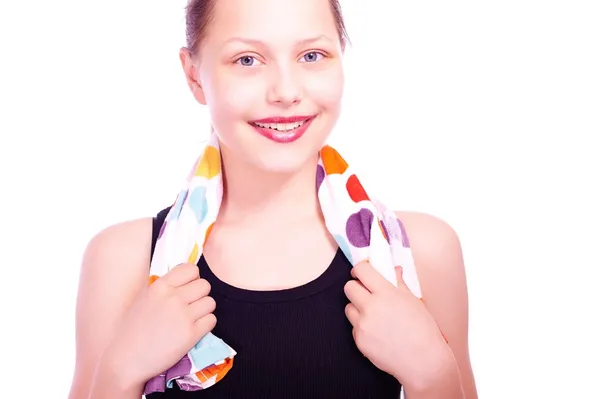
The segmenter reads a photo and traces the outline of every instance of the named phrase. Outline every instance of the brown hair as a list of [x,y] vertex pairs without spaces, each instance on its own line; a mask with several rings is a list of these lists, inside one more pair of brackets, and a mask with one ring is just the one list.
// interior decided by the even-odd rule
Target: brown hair
[[[196,55],[202,40],[205,36],[213,16],[214,6],[217,0],[189,0],[186,9],[186,36],[187,48],[192,55]],[[350,41],[346,30],[339,0],[329,0],[335,21],[342,48]]]

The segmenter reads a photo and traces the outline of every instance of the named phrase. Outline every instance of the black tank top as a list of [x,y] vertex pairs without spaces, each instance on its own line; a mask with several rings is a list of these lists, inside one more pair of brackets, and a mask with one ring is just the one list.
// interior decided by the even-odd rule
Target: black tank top
[[[345,315],[344,309],[348,301],[343,291],[344,284],[352,278],[350,274],[351,265],[339,249],[326,271],[316,279],[301,286],[277,291],[252,291],[231,286],[215,277],[203,256],[198,263],[200,275],[211,284],[211,295],[217,303],[215,314],[218,323],[212,332],[238,351],[233,367],[223,379],[208,389],[192,392],[180,391],[177,386],[162,393],[148,394],[147,399],[170,399],[181,398],[210,399],[214,398],[225,399],[257,398],[266,399],[320,399],[342,398],[347,399],[399,399],[400,385],[396,379],[375,367],[357,348],[351,333],[352,328]],[[152,253],[161,226],[168,212],[168,207],[154,218],[152,240]]]

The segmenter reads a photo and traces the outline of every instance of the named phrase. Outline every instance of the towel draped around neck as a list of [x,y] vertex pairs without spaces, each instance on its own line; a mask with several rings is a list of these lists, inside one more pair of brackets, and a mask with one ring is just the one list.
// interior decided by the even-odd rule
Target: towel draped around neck
[[[333,147],[326,145],[320,151],[315,173],[315,180],[318,197],[327,229],[352,265],[367,261],[393,285],[397,285],[395,267],[402,266],[403,280],[414,295],[421,299],[421,291],[407,236],[402,223],[394,212],[366,193],[358,178],[346,162]],[[213,133],[172,206],[160,230],[150,267],[150,284],[166,274],[172,268],[181,263],[197,263],[202,255],[204,246],[219,213],[223,194],[223,186],[221,157],[217,136]],[[205,389],[219,382],[235,364],[236,349],[209,332],[176,364],[166,371],[147,382],[144,393],[163,392],[175,383],[183,390],[190,391]]]

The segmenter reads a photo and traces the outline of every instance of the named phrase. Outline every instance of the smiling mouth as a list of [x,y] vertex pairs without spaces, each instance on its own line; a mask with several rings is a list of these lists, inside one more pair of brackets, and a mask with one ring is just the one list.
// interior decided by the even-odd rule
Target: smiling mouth
[[279,143],[290,143],[295,141],[302,137],[316,117],[316,116],[273,117],[249,122],[249,123],[260,135],[272,141]]
[[274,130],[281,132],[288,132],[298,128],[304,125],[309,119],[305,119],[307,120],[289,123],[268,123],[250,122],[254,125],[263,128]]

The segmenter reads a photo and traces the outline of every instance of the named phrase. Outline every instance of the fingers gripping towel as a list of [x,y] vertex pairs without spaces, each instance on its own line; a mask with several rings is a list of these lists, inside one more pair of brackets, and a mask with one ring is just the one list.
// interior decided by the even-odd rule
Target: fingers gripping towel
[[[331,146],[324,146],[321,150],[316,172],[316,183],[319,201],[327,228],[351,264],[355,265],[366,260],[391,283],[397,285],[395,267],[402,266],[404,281],[414,295],[421,299],[421,292],[407,236],[402,224],[393,211],[368,196],[358,179],[341,156]],[[213,133],[167,216],[159,234],[150,268],[150,283],[164,275],[173,267],[182,263],[197,263],[202,255],[204,246],[219,212],[223,193],[223,186],[220,151],[217,136]],[[164,391],[176,382],[182,390],[191,391],[208,388],[224,377],[233,365],[236,351],[219,338],[210,333],[205,336],[175,365],[164,373],[148,381],[145,388],[145,394]]]

